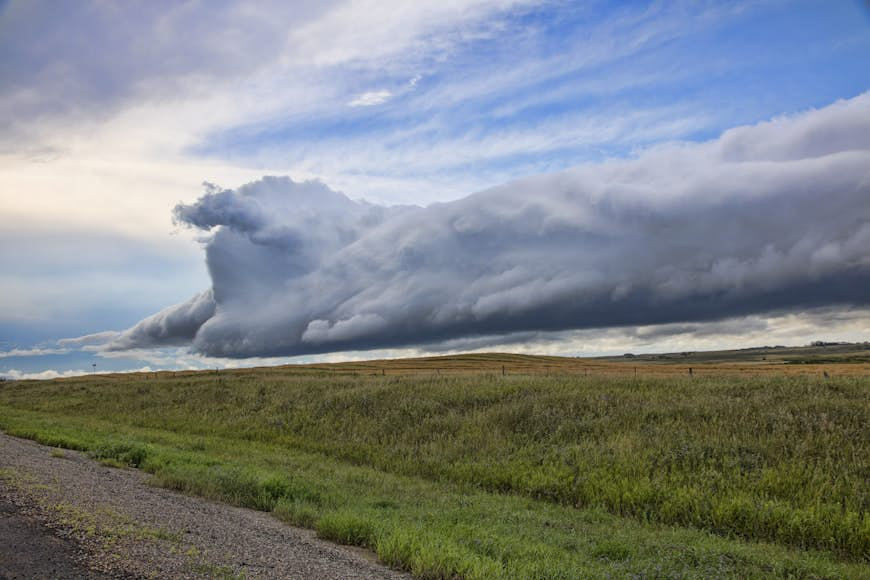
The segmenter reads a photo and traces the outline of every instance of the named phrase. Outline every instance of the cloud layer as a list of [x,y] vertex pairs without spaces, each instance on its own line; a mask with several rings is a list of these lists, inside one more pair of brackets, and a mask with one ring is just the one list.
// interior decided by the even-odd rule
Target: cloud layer
[[870,304],[870,93],[817,110],[731,131],[708,143],[666,145],[641,153],[636,159],[607,162],[517,181],[454,201],[425,207],[384,207],[352,200],[320,183],[269,177],[230,191],[210,186],[197,202],[175,208],[176,221],[207,231],[206,254],[213,289],[143,320],[109,344],[114,350],[188,344],[198,353],[223,357],[278,356],[417,345],[496,334],[700,321],[754,313],[842,304]]

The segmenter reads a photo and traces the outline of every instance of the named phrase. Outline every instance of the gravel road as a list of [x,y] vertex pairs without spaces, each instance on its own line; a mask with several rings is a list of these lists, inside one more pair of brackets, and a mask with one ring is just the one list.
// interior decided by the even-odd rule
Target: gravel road
[[389,578],[409,578],[378,564],[372,554],[319,539],[311,531],[288,526],[265,513],[225,505],[146,485],[147,475],[137,470],[109,468],[74,451],[60,451],[0,433],[0,568],[0,578],[62,577],[67,578],[184,578],[216,577],[352,579]]

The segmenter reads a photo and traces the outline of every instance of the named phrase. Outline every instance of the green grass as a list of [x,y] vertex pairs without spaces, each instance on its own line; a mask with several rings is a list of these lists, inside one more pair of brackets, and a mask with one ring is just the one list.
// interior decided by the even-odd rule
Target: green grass
[[574,376],[370,376],[298,374],[270,371],[188,375],[178,378],[110,377],[9,385],[0,390],[0,428],[53,446],[85,449],[96,458],[153,472],[156,484],[274,513],[289,522],[313,528],[326,538],[373,549],[383,561],[425,577],[490,577],[553,578],[614,576],[869,577],[870,541],[870,381],[860,377],[834,377],[827,381],[802,377],[610,378]]

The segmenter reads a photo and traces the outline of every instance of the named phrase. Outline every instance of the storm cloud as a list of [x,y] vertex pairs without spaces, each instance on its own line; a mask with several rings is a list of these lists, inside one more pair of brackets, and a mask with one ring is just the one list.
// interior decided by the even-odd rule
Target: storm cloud
[[213,287],[189,301],[157,313],[124,332],[109,345],[110,350],[188,344],[198,353],[223,357],[276,356],[421,345],[515,333],[706,321],[757,313],[870,303],[870,93],[817,110],[731,130],[711,142],[659,146],[628,160],[617,160],[519,180],[454,201],[423,207],[384,207],[352,200],[322,184],[269,176],[231,191],[211,186],[197,202],[175,207],[176,221],[206,231],[205,250]]

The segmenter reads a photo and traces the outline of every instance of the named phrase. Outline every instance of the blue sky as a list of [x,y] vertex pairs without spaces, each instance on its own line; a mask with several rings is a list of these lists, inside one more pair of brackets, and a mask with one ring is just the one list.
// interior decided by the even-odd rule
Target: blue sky
[[[661,9],[636,3],[592,3],[591,8],[568,2],[532,7],[501,16],[497,32],[488,31],[450,46],[449,54],[404,54],[381,71],[343,67],[343,80],[351,94],[384,93],[383,102],[365,107],[334,107],[221,129],[207,136],[192,152],[267,167],[287,161],[320,167],[325,150],[347,150],[355,166],[343,169],[366,176],[430,181],[432,199],[456,196],[521,175],[550,171],[585,162],[629,155],[637,149],[667,139],[707,140],[731,127],[826,104],[865,91],[869,75],[865,57],[869,47],[866,15],[857,3],[802,2]],[[411,193],[383,189],[367,195],[403,203]],[[377,162],[353,152],[374,147],[379,154]]]
[[[214,357],[172,345],[119,352],[56,341],[106,331],[123,331],[148,316],[209,288],[213,281],[204,259],[203,232],[172,222],[172,207],[198,199],[205,181],[232,189],[270,175],[286,175],[297,181],[317,179],[352,199],[385,205],[448,202],[522,178],[638,157],[665,145],[714,141],[731,128],[804,114],[870,90],[870,9],[859,1],[657,2],[546,2],[499,0],[422,1],[413,3],[337,0],[330,2],[256,3],[246,10],[233,3],[132,3],[120,7],[97,2],[3,2],[0,6],[0,200],[5,224],[0,236],[0,374],[59,373],[91,369],[181,368],[264,363],[273,360]],[[558,353],[567,354],[673,349],[692,344],[714,348],[772,336],[796,344],[826,327],[832,338],[867,340],[868,320],[863,310],[833,317],[840,326],[832,327],[819,312],[798,321],[793,313],[745,313],[763,319],[758,334],[663,333],[626,329],[558,337]],[[554,353],[552,336],[502,338],[515,349]],[[441,349],[432,343],[383,349],[374,354],[413,354]],[[336,358],[373,355],[354,351],[317,355]]]

